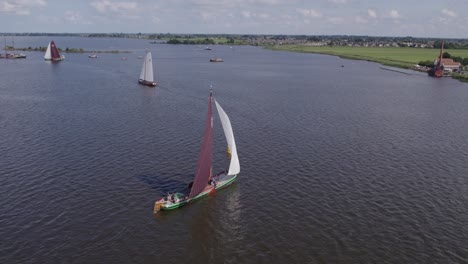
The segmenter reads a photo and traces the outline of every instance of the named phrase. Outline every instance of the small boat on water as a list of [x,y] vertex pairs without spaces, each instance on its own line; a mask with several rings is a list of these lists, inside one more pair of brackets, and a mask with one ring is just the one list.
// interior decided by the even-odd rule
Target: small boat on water
[[210,62],[223,62],[223,59],[219,58],[214,58],[210,59]]
[[204,50],[212,50],[210,47],[206,47]]
[[89,57],[87,58],[98,58],[97,54],[91,54],[87,56]]
[[15,54],[8,53],[4,55],[5,56],[0,55],[0,58],[13,59],[27,58],[26,57],[26,55],[21,53],[19,54],[15,53]]
[[5,39],[5,46],[4,48],[5,52],[4,56],[3,54],[0,54],[0,58],[13,59],[17,59],[26,58],[26,55],[22,53],[6,53],[8,49],[9,50],[15,51],[14,45],[14,41],[12,41],[12,46],[10,47],[9,48],[6,44],[6,37]]
[[444,45],[444,41],[442,40],[440,52],[439,56],[434,66],[428,71],[428,75],[434,77],[441,77],[444,75],[444,71],[442,66],[443,50]]
[[[217,101],[213,97],[210,91],[207,117],[206,117],[204,134],[194,179],[189,185],[187,192],[177,192],[160,198],[155,202],[153,212],[156,213],[160,210],[172,210],[183,206],[195,200],[214,193],[219,189],[228,186],[234,182],[240,170],[240,165],[233,132],[230,119]],[[227,144],[227,155],[230,162],[228,170],[212,175],[212,160],[213,138],[213,125],[212,104],[214,100],[220,118]]]
[[152,57],[151,52],[148,51],[145,56],[142,68],[138,82],[141,84],[154,87],[158,84],[154,81],[153,70]]
[[64,60],[65,57],[60,55],[58,49],[57,49],[55,44],[54,41],[51,41],[48,46],[46,52],[44,56],[44,59],[50,61],[60,61]]

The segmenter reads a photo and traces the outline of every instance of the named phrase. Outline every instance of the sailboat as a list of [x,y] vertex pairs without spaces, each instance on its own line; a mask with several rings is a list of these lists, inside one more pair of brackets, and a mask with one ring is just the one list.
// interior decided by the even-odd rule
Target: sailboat
[[142,68],[138,82],[141,84],[149,86],[156,86],[156,82],[154,80],[153,74],[153,70],[152,57],[151,52],[148,51],[145,56]]
[[[6,38],[5,40],[5,58],[10,59],[15,59],[26,58],[26,55],[22,53],[7,53],[6,52],[8,48],[6,45]],[[11,49],[13,52],[15,51],[14,42],[14,40],[12,40],[12,44]]]
[[64,60],[65,57],[62,55],[61,57],[56,46],[54,42],[55,41],[51,41],[48,46],[45,54],[44,57],[45,60],[56,61],[60,61]]
[[428,75],[434,77],[442,77],[444,73],[444,71],[442,65],[443,54],[444,40],[442,40],[440,52],[438,59],[435,62],[434,66],[428,71]]
[[177,192],[173,194],[169,194],[165,197],[160,198],[155,202],[153,212],[156,213],[160,210],[172,210],[183,206],[192,201],[208,195],[216,190],[227,186],[234,182],[240,170],[240,165],[236,145],[230,120],[225,112],[218,102],[214,100],[227,142],[227,155],[230,160],[229,169],[212,176],[212,158],[213,136],[213,124],[212,105],[213,99],[212,92],[210,92],[207,117],[206,118],[204,135],[196,169],[194,180],[189,185],[187,193]]

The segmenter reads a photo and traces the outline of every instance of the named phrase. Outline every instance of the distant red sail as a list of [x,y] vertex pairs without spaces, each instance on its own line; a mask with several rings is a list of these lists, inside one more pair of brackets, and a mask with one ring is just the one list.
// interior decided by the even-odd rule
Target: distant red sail
[[202,192],[207,185],[210,177],[212,158],[213,132],[212,104],[212,97],[210,92],[208,111],[206,119],[205,130],[196,170],[195,175],[194,181],[189,195],[189,199],[193,198]]
[[51,58],[52,60],[56,59],[60,59],[61,58],[57,48],[56,47],[54,41],[51,41],[50,45],[51,47]]

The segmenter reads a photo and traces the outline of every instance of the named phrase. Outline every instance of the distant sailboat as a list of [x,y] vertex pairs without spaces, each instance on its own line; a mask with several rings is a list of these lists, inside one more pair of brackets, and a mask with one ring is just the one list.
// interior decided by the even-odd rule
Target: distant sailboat
[[15,50],[14,46],[14,42],[12,39],[12,46],[9,48],[6,44],[6,37],[5,40],[5,46],[4,48],[5,52],[5,56],[2,56],[0,53],[0,58],[13,59],[27,58],[26,57],[26,55],[22,53],[7,53],[7,50],[10,49],[14,52]]
[[145,56],[142,68],[138,82],[141,84],[149,86],[156,86],[156,82],[154,80],[153,74],[153,70],[152,57],[151,52],[147,52]]
[[189,191],[186,193],[177,192],[164,198],[159,198],[155,203],[153,211],[155,214],[160,210],[173,210],[189,203],[190,201],[198,199],[214,192],[219,189],[229,185],[235,181],[240,170],[240,165],[231,123],[227,115],[217,101],[214,100],[227,142],[227,153],[230,164],[228,170],[222,172],[212,176],[212,158],[213,136],[213,125],[212,104],[213,100],[212,93],[210,92],[207,117],[205,123],[205,130],[196,170],[195,176],[193,182],[189,184]]
[[444,40],[442,40],[440,52],[440,54],[436,61],[434,66],[428,71],[428,75],[434,77],[442,77],[444,73],[443,67],[442,66],[443,52],[444,44]]
[[44,57],[45,60],[56,61],[60,61],[64,60],[64,56],[62,55],[61,57],[56,46],[54,42],[55,41],[51,41],[48,46],[45,54]]

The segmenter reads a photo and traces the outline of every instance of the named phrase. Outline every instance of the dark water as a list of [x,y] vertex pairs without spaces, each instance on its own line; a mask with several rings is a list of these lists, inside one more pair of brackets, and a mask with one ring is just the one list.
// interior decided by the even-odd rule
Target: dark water
[[[196,46],[151,45],[142,40],[109,39],[54,38],[58,47],[131,50],[131,54],[103,54],[97,59],[88,59],[86,54],[67,54],[64,62],[53,64],[42,61],[43,54],[31,52],[26,60],[0,60],[0,263],[188,263],[345,263],[468,263],[468,85],[449,79],[433,79],[418,73],[407,75],[380,69],[378,64],[345,60],[329,56],[275,52],[249,47],[213,46],[212,52]],[[238,145],[241,169],[237,183],[223,191],[178,210],[152,216],[153,201],[164,192],[183,189],[193,176],[202,135],[210,83],[214,86],[215,95],[230,117]],[[148,88],[136,84],[145,48],[152,51],[158,89]],[[216,119],[214,171],[224,167],[224,137]],[[15,46],[46,46],[49,38],[15,38]],[[222,57],[225,63],[208,63],[209,57]]]

